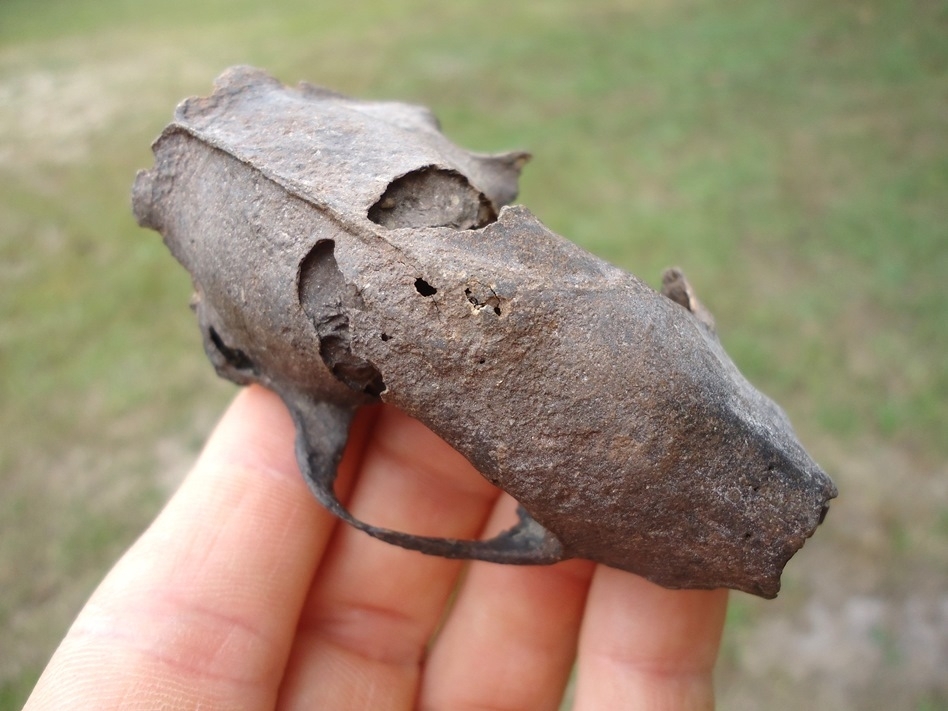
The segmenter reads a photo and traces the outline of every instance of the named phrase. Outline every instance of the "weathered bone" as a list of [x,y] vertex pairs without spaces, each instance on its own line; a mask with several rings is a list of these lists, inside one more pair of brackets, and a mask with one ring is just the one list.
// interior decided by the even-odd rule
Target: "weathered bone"
[[[668,271],[662,294],[549,231],[524,207],[509,207],[526,154],[476,155],[450,144],[427,109],[403,104],[360,102],[306,84],[291,90],[257,69],[233,68],[219,78],[213,96],[186,100],[155,145],[156,167],[137,176],[133,205],[140,224],[157,229],[194,280],[196,310],[207,353],[220,375],[240,383],[259,382],[281,394],[297,423],[299,463],[319,501],[349,523],[383,540],[427,553],[510,563],[550,563],[576,556],[632,571],[668,587],[733,587],[766,597],[777,595],[782,568],[821,522],[835,486],[802,449],[782,411],[743,379],[719,343],[710,317],[679,270]],[[519,525],[490,541],[458,541],[380,529],[355,519],[334,496],[336,470],[355,409],[381,398],[424,422],[521,504]]]

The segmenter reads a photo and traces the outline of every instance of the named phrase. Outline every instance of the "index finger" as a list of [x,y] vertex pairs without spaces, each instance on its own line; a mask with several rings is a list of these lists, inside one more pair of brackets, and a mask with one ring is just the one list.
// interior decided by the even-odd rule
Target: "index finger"
[[293,455],[294,429],[284,405],[275,395],[257,386],[242,390],[217,427],[199,461],[160,516],[111,571],[80,614],[34,691],[27,708],[118,708],[132,698],[146,706],[159,700],[176,708],[260,708],[274,703],[307,588],[336,521],[314,501],[301,477]]

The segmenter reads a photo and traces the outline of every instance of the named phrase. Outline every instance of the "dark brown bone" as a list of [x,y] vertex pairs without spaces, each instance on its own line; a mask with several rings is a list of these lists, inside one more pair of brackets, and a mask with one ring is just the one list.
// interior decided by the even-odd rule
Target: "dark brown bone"
[[[402,104],[359,102],[305,84],[291,90],[257,69],[233,68],[219,78],[213,96],[186,100],[155,145],[156,167],[137,176],[133,205],[140,224],[161,231],[170,250],[193,276],[197,314],[208,355],[221,375],[240,383],[259,382],[281,394],[298,426],[298,460],[316,496],[334,513],[378,538],[431,554],[512,563],[549,563],[577,556],[634,572],[668,587],[733,587],[766,597],[777,595],[782,568],[818,525],[836,488],[800,446],[783,412],[742,378],[714,335],[712,320],[680,272],[669,270],[662,294],[549,231],[524,207],[509,207],[526,154],[475,155],[450,144],[427,109]],[[419,418],[521,504],[519,525],[489,542],[420,537],[375,527],[352,518],[332,492],[337,466],[355,409],[380,398]]]

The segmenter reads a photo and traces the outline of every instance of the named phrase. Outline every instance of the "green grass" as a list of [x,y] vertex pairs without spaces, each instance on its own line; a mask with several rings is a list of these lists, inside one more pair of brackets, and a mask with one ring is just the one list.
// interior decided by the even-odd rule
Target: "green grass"
[[[0,5],[0,429],[0,529],[0,638],[13,639],[17,661],[0,662],[0,709],[17,708],[68,620],[103,568],[146,522],[164,496],[154,477],[163,462],[155,443],[182,439],[193,453],[210,418],[232,391],[214,380],[187,308],[189,280],[153,234],[138,229],[129,213],[129,189],[135,170],[151,164],[148,146],[184,95],[208,92],[212,77],[230,63],[257,63],[289,82],[305,79],[360,96],[410,100],[433,106],[450,138],[477,151],[525,147],[536,155],[524,176],[521,200],[552,228],[655,284],[665,265],[682,265],[715,315],[726,347],[751,380],[785,404],[807,443],[839,442],[846,448],[877,440],[905,449],[929,468],[948,457],[944,425],[948,395],[948,66],[948,6],[939,2],[698,1],[547,0],[543,3],[331,2],[133,2],[129,0],[4,0]],[[69,601],[48,626],[21,622],[42,595]],[[76,576],[80,591],[61,592],[66,576]]]

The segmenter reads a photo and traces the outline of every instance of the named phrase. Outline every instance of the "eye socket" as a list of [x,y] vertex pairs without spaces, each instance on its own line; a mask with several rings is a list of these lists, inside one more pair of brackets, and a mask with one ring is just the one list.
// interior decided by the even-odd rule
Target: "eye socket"
[[[302,263],[299,284],[299,293],[301,305],[312,323],[319,340],[319,353],[324,365],[335,378],[354,391],[378,398],[386,389],[381,373],[370,361],[353,352],[348,313],[352,310],[360,310],[364,305],[357,290],[347,283],[334,257],[334,241],[322,240],[315,245]],[[380,339],[386,341],[391,337],[383,332]]]

